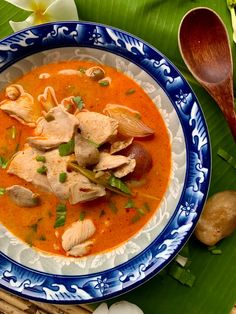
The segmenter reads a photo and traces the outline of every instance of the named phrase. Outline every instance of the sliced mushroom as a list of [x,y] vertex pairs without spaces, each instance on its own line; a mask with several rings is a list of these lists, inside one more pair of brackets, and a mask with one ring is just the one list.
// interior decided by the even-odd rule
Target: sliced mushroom
[[6,193],[15,204],[20,207],[34,207],[38,205],[39,203],[39,195],[26,188],[19,185],[13,185],[13,186],[6,188]]
[[[96,230],[95,226],[92,220],[90,219],[84,219],[86,220],[74,222],[63,234],[62,237],[62,245],[63,249],[67,252],[68,255],[72,255],[76,256],[75,253],[80,256],[82,255],[77,253],[83,253],[87,254],[88,252],[88,247],[91,246],[92,242],[90,241],[86,241],[88,240],[92,237]],[[84,247],[80,245],[84,243]]]
[[14,85],[11,85],[7,87],[6,86],[5,92],[6,98],[10,99],[11,100],[15,100],[19,98],[24,92],[24,90],[22,86],[17,84],[12,84]]
[[97,66],[92,66],[94,67],[91,67],[85,71],[85,74],[92,79],[96,81],[98,81],[104,78],[105,76],[105,72],[101,67]]
[[202,214],[195,230],[195,234],[198,239],[205,244],[209,246],[214,245],[222,239],[230,235],[236,228],[236,191],[224,191],[215,194],[208,199],[205,206]]
[[133,141],[133,137],[121,137],[121,136],[113,142],[110,149],[110,153],[113,154],[122,150],[126,148],[130,145],[131,145]]
[[84,167],[96,164],[99,160],[99,151],[94,144],[83,138],[80,134],[76,134],[75,137],[75,146],[74,150],[76,158],[77,161],[79,165]]
[[27,125],[31,127],[35,127],[35,124],[38,118],[38,114],[35,105],[33,97],[28,93],[25,92],[22,86],[15,84],[16,85],[11,85],[6,88],[6,99],[0,102],[0,108],[5,112],[22,123]]

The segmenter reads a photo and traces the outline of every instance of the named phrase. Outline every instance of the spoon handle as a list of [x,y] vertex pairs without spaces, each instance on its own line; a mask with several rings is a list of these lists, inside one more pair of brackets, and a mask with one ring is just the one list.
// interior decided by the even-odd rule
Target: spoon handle
[[234,139],[236,142],[236,112],[234,106],[233,84],[231,75],[224,80],[220,83],[215,84],[211,83],[201,82],[201,83],[216,102],[220,108],[229,126]]

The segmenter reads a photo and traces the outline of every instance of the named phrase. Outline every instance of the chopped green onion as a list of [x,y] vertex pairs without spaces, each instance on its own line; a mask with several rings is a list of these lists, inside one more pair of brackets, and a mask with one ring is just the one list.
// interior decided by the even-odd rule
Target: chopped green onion
[[131,192],[129,188],[124,182],[112,175],[112,177],[111,175],[108,181],[109,185],[118,189],[127,194],[131,194]]
[[224,149],[220,148],[219,148],[217,152],[218,155],[223,159],[230,165],[235,169],[236,169],[236,158],[232,156],[227,152]]
[[0,166],[2,169],[6,169],[8,165],[9,161],[10,160],[6,160],[4,157],[0,156]]
[[5,188],[0,188],[0,196],[3,196],[5,194],[6,190]]
[[212,247],[208,247],[208,251],[209,251],[214,255],[221,255],[222,254],[222,250],[217,248],[217,246],[210,246]]
[[131,222],[134,223],[136,223],[139,219],[140,221],[140,217],[141,218],[139,214],[137,214],[132,218]]
[[43,166],[37,169],[37,172],[40,174],[46,174],[47,172],[47,167],[43,165]]
[[49,114],[48,113],[45,117],[45,120],[48,122],[50,122],[56,119],[55,118],[53,115]]
[[109,86],[109,81],[107,80],[103,80],[99,82],[99,85],[103,87]]
[[61,226],[64,226],[66,218],[66,213],[67,209],[65,204],[58,204],[56,208],[56,221],[54,225],[54,228],[57,228]]
[[168,273],[171,276],[182,284],[187,286],[192,287],[194,283],[196,278],[194,274],[192,274],[190,270],[182,267],[175,263],[172,263],[170,267]]
[[145,202],[143,206],[144,206],[144,209],[148,212],[152,211],[151,210],[149,204]]
[[72,97],[74,98],[72,99],[75,104],[78,108],[80,110],[82,110],[83,106],[84,108],[84,103],[81,97],[79,96],[74,96],[76,97]]
[[41,241],[46,241],[46,236],[45,235],[41,235],[39,239]]
[[136,207],[134,201],[132,199],[128,199],[128,200],[124,207],[125,208],[129,209],[130,208],[135,208]]
[[142,216],[146,214],[146,211],[142,208],[136,208],[137,212]]
[[59,155],[62,156],[66,156],[72,154],[74,151],[74,146],[75,144],[74,139],[71,139],[69,142],[65,143],[59,145]]
[[16,139],[16,133],[17,135],[16,127],[14,125],[11,127],[7,128],[7,132],[10,138],[12,139]]
[[79,71],[84,74],[86,72],[86,68],[80,68]]
[[59,174],[59,179],[60,183],[64,183],[66,181],[67,177],[67,173],[65,172],[63,172]]
[[80,213],[79,220],[82,221],[85,219],[86,213],[87,212],[83,211]]
[[105,215],[106,214],[104,210],[102,209],[100,212],[99,218],[100,217],[101,217]]
[[118,211],[118,209],[115,203],[111,201],[108,203],[108,204],[113,213],[116,214]]
[[36,233],[38,229],[39,223],[42,219],[43,218],[39,218],[36,223],[33,224],[29,226],[32,230],[32,231]]
[[130,95],[136,92],[136,90],[132,88],[130,89],[128,89],[125,94],[128,95]]
[[37,155],[36,157],[36,161],[41,162],[46,162],[46,160],[45,156]]

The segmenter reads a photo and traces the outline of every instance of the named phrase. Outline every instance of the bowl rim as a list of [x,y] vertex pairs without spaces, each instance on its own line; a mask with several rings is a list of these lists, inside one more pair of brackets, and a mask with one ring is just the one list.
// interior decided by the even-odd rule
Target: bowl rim
[[[0,73],[14,63],[34,53],[67,46],[74,47],[86,47],[100,49],[114,53],[131,61],[147,72],[161,87],[166,93],[179,117],[185,138],[187,158],[186,177],[179,202],[173,215],[159,236],[143,251],[128,261],[107,271],[103,271],[89,275],[72,276],[68,275],[55,275],[36,271],[15,262],[0,251],[0,287],[22,297],[48,303],[74,304],[97,302],[120,295],[137,287],[151,278],[166,266],[178,253],[190,237],[200,216],[209,191],[211,172],[211,150],[210,139],[205,118],[199,103],[191,87],[171,61],[155,48],[138,37],[114,27],[94,22],[67,21],[44,24],[28,28],[11,35],[0,41],[0,67]],[[163,260],[158,259],[154,253],[164,242],[168,237],[173,239],[173,246],[171,255]],[[189,176],[189,169],[196,172],[191,163],[197,166],[196,162],[200,162],[200,169],[204,176],[204,180],[198,185],[198,190],[194,191],[193,182]],[[63,285],[70,297],[58,299],[56,287],[60,290]],[[187,199],[196,200],[196,209],[187,211]],[[133,281],[131,277],[138,270],[141,274],[137,281]],[[109,281],[116,282],[115,286],[106,293],[107,286],[109,286]],[[59,30],[64,28],[67,38],[61,38]],[[99,32],[100,37],[92,39],[91,32]],[[121,283],[120,278],[125,272],[127,280]],[[86,295],[97,289],[100,294],[95,291],[91,298]],[[51,295],[46,297],[45,289],[51,290]],[[190,153],[194,153],[199,158],[195,161]],[[44,39],[48,40],[49,48],[45,47]],[[70,36],[72,32],[77,32],[77,37]],[[83,291],[82,297],[75,287]],[[175,98],[182,93],[183,98]],[[186,95],[192,95],[189,100]],[[162,65],[159,60],[164,60]]]

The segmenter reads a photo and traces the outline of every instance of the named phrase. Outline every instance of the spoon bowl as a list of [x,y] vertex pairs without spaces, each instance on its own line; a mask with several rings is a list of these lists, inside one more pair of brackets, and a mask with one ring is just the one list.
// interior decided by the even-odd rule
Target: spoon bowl
[[195,78],[208,92],[214,99],[222,111],[229,125],[235,141],[236,141],[236,114],[234,106],[233,83],[233,73],[232,56],[227,31],[224,24],[219,15],[209,8],[201,7],[188,11],[180,23],[178,40],[180,52],[185,63],[189,70]]

